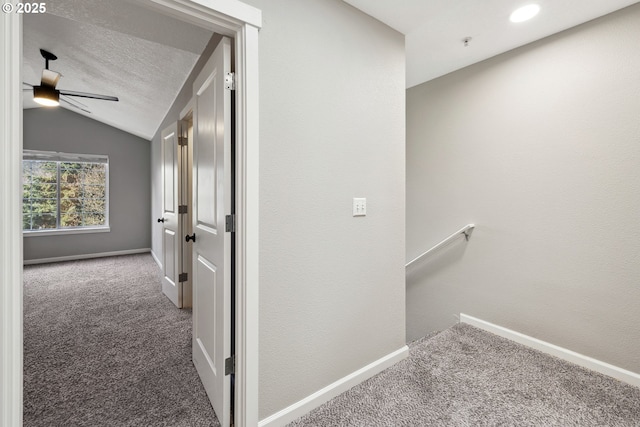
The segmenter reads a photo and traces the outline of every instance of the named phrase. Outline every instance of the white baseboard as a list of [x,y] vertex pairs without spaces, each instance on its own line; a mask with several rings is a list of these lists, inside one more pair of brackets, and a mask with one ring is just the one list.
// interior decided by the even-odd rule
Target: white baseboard
[[614,378],[640,388],[640,374],[629,371],[624,369],[552,344],[494,324],[460,313],[460,321],[516,342],[526,346],[586,368]]
[[47,258],[26,260],[22,261],[24,265],[28,265],[48,263],[68,261],[85,259],[106,257],[124,255],[143,253],[147,253],[151,251],[151,248],[142,248],[138,249],[126,250],[109,252],[86,254],[82,254],[67,256]]
[[162,270],[162,264],[159,259],[156,255],[152,249],[150,249],[150,252],[152,257],[158,266],[159,266],[160,270]]
[[333,398],[400,361],[408,356],[409,347],[405,346],[348,375],[282,410],[262,420],[258,423],[258,427],[281,427],[293,421]]

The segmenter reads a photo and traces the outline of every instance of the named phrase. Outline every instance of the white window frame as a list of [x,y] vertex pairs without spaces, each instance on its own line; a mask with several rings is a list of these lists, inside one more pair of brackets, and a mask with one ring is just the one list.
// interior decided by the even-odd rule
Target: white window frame
[[[57,227],[52,229],[30,230],[23,230],[23,237],[32,237],[58,235],[110,232],[109,213],[109,159],[108,155],[81,154],[32,150],[25,149],[23,152],[23,160],[58,162],[57,193]],[[60,228],[59,220],[61,215],[60,208],[60,169],[59,162],[97,163],[106,164],[105,189],[105,224],[97,226],[74,227]]]

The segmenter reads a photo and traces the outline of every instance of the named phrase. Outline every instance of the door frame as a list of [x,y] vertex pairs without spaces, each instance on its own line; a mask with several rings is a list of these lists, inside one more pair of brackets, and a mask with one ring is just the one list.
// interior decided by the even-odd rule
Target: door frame
[[[181,196],[187,197],[180,202],[188,207],[187,212],[181,220],[182,224],[182,235],[193,234],[192,230],[193,200],[192,194],[193,178],[192,174],[193,164],[193,113],[194,99],[192,97],[180,113],[178,123],[178,132],[184,137],[186,132],[187,141],[186,150],[182,152],[180,161],[182,162],[183,169],[183,173],[180,178],[182,181],[180,187]],[[181,239],[182,264],[182,272],[187,274],[187,280],[182,284],[183,300],[183,308],[193,308],[193,298],[192,245]]]
[[[236,337],[235,420],[236,426],[254,426],[258,424],[258,375],[259,183],[259,162],[258,33],[262,23],[261,11],[237,0],[139,0],[139,3],[163,13],[234,39],[236,83],[236,292]],[[22,15],[3,12],[0,16],[0,168],[0,200],[9,202],[0,204],[0,294],[0,425],[21,426],[23,402],[23,306],[22,272],[23,266],[21,216],[22,209],[21,174],[23,141],[22,82]]]

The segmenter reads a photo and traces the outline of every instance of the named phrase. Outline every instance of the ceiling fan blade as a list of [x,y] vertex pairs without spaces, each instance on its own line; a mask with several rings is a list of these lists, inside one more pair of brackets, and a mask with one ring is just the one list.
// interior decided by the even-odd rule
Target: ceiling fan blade
[[43,69],[42,74],[41,85],[51,86],[51,87],[55,88],[61,76],[60,73],[47,69]]
[[77,103],[76,103],[69,99],[61,96],[60,99],[60,101],[64,102],[67,104],[71,105],[71,106],[87,113],[91,114],[91,111],[88,110],[84,108]]
[[24,82],[23,82],[23,84],[28,86],[32,88],[34,86],[28,83]]
[[95,94],[89,93],[79,92],[67,90],[60,90],[60,94],[70,96],[82,97],[87,98],[103,100],[114,101],[119,101],[118,97],[112,96]]
[[79,101],[68,97],[62,94],[61,93],[60,97],[63,98],[70,103],[74,103],[80,106],[85,108],[89,108],[87,105]]

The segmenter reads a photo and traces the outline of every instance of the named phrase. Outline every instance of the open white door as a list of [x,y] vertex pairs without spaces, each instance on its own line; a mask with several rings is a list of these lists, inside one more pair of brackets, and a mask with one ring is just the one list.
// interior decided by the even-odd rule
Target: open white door
[[231,381],[225,370],[226,361],[231,358],[231,333],[232,233],[226,231],[226,216],[232,213],[233,177],[232,173],[231,92],[225,88],[225,78],[230,71],[231,41],[225,37],[221,41],[210,59],[194,83],[194,103],[193,124],[194,142],[193,165],[193,235],[187,237],[193,244],[193,360],[212,405],[222,426],[230,426]]
[[163,292],[178,308],[182,308],[182,289],[180,281],[181,259],[180,254],[182,234],[179,213],[179,162],[178,126],[176,122],[161,132],[163,175],[163,206],[162,217],[157,219],[162,225],[162,268],[163,272],[162,285]]

